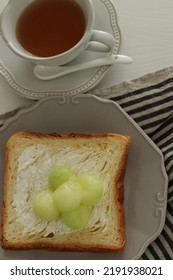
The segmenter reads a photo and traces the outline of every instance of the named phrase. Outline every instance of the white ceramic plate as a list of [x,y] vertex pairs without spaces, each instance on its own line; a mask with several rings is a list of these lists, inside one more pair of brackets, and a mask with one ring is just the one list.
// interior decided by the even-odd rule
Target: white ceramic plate
[[0,130],[0,196],[2,205],[4,153],[7,140],[12,134],[18,131],[25,130],[36,132],[47,133],[57,132],[68,133],[74,132],[83,133],[118,133],[130,135],[132,140],[130,148],[126,175],[125,178],[125,200],[124,204],[125,208],[126,225],[127,243],[124,251],[119,253],[79,253],[39,251],[40,250],[28,251],[4,251],[0,248],[0,259],[104,259],[138,259],[142,254],[151,241],[157,237],[163,228],[165,219],[168,179],[164,167],[163,157],[160,151],[136,124],[116,103],[93,96],[92,95],[82,95],[70,97],[53,97],[39,101],[29,109],[23,110],[4,125]]
[[[69,93],[67,94],[73,95],[85,92],[97,85],[103,77],[107,72],[111,66],[106,66],[96,67],[92,69],[89,69],[71,74],[65,76],[54,80],[48,81],[42,81],[36,78],[33,73],[33,64],[25,61],[21,58],[13,54],[11,50],[7,48],[1,36],[0,37],[0,73],[15,90],[20,95],[30,99],[39,99],[45,97],[54,95],[55,96]],[[120,42],[120,35],[115,8],[110,0],[93,0],[93,5],[94,3],[96,17],[95,20],[94,29],[97,29],[109,32],[114,36],[116,40],[116,44],[113,53],[116,54],[118,53]],[[95,52],[84,51],[78,58],[73,61],[73,64],[83,62],[97,58],[104,55],[103,54],[93,53]]]

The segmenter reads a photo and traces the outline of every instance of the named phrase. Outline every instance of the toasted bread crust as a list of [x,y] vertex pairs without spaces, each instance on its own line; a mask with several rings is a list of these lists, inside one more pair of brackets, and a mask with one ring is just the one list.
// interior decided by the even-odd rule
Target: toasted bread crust
[[[125,245],[126,241],[125,230],[124,209],[123,205],[124,195],[124,178],[126,167],[127,162],[130,139],[130,137],[118,134],[108,133],[110,134],[60,134],[56,133],[50,134],[45,134],[29,132],[18,132],[12,136],[9,140],[7,144],[5,159],[4,193],[3,199],[2,214],[2,247],[5,249],[41,249],[77,251],[118,251],[123,249]],[[8,211],[10,206],[9,195],[10,192],[9,187],[9,179],[12,166],[11,159],[11,155],[13,154],[16,144],[19,145],[21,140],[21,145],[25,145],[22,141],[28,139],[38,143],[43,140],[48,141],[53,140],[58,142],[58,139],[69,140],[74,139],[77,141],[80,139],[88,139],[89,143],[91,139],[104,139],[109,138],[118,139],[124,143],[124,146],[120,161],[119,160],[118,171],[114,175],[114,192],[117,194],[114,198],[114,202],[116,206],[117,212],[119,238],[119,242],[116,244],[110,243],[105,241],[101,242],[98,237],[97,242],[80,242],[81,233],[75,232],[76,238],[77,239],[73,238],[73,242],[69,241],[69,238],[68,238],[62,242],[56,241],[56,238],[47,236],[46,238],[36,238],[32,240],[31,236],[28,240],[23,239],[14,241],[10,241],[8,234]],[[89,234],[90,237],[92,241],[92,234]],[[83,231],[82,234],[86,234]],[[11,201],[13,198],[12,194]],[[26,147],[28,144],[26,142]],[[93,231],[93,236],[95,234]]]

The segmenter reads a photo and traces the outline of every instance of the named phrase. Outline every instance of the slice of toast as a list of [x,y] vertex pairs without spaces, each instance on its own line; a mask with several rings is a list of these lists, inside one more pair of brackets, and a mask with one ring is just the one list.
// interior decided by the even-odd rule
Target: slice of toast
[[[126,241],[124,219],[123,197],[124,189],[123,184],[129,147],[130,137],[117,134],[42,134],[27,132],[17,132],[7,142],[5,161],[4,192],[2,212],[2,247],[5,249],[31,249],[35,248],[42,249],[86,251],[115,251],[123,249]],[[85,228],[78,230],[73,230],[64,225],[60,219],[49,222],[41,220],[34,215],[32,205],[33,199],[36,193],[48,186],[48,174],[52,168],[60,165],[64,165],[71,168],[77,175],[83,173],[95,174],[102,180],[104,188],[101,201],[93,207],[91,219]]]

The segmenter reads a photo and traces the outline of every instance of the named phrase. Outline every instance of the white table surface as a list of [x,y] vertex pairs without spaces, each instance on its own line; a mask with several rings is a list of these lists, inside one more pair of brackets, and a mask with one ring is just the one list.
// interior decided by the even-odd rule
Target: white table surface
[[[112,66],[106,75],[97,86],[101,88],[118,84],[122,82],[137,78],[145,74],[156,71],[169,66],[173,65],[173,18],[172,14],[173,8],[173,0],[168,0],[112,0],[115,6],[117,12],[118,20],[121,32],[122,41],[121,42],[120,53],[130,55],[133,59],[133,63],[130,65],[116,65]],[[7,83],[1,75],[0,78],[0,115],[15,108],[22,105],[27,104],[31,100],[19,96]],[[7,4],[8,0],[0,0],[0,13],[6,4]]]

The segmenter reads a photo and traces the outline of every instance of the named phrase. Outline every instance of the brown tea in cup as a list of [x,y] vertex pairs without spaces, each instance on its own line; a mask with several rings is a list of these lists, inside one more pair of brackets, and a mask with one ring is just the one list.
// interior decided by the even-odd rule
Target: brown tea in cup
[[[16,55],[23,58],[27,62],[34,63],[33,69],[35,69],[35,65],[48,66],[57,66],[66,64],[78,57],[85,51],[91,51],[95,53],[104,53],[111,54],[115,48],[116,40],[114,36],[110,33],[102,30],[98,30],[94,28],[95,20],[95,9],[93,4],[93,0],[16,0],[14,1],[9,1],[1,13],[0,27],[2,37],[8,48]],[[56,5],[65,8],[60,11]],[[41,20],[40,15],[42,15]]]
[[85,30],[85,17],[82,9],[77,2],[70,0],[36,0],[26,7],[21,14],[17,22],[16,29],[16,35],[18,40],[22,47],[30,53],[37,56],[42,57],[47,57],[57,55],[65,52],[70,49],[79,42],[84,34]]

